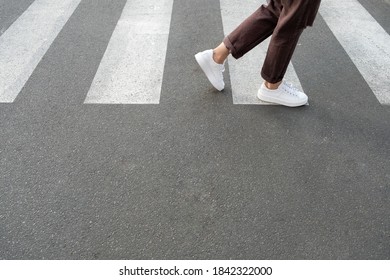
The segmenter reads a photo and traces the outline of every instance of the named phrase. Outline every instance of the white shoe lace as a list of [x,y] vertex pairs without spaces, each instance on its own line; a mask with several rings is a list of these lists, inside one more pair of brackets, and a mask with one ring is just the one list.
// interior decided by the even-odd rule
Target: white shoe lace
[[282,89],[289,94],[293,96],[299,97],[298,96],[299,90],[292,85],[291,83],[284,81],[283,80],[283,84]]

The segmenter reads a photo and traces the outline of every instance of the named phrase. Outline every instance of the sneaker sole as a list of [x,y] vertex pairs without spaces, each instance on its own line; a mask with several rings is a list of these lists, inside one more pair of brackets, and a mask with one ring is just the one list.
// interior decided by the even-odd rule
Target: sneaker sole
[[266,96],[264,96],[262,95],[260,90],[259,89],[257,96],[260,100],[267,102],[281,105],[289,107],[297,107],[305,105],[308,103],[308,99],[307,99],[304,101],[297,103],[292,103],[281,100],[277,98]]
[[208,66],[208,64],[203,57],[201,53],[195,55],[195,58],[197,62],[205,74],[209,81],[217,90],[222,91],[224,88],[224,86],[222,87],[218,86],[214,79],[214,74],[213,76],[212,71]]

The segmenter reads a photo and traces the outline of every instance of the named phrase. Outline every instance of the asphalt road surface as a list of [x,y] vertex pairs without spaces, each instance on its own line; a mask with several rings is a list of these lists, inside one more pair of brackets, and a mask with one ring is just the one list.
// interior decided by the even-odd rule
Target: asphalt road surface
[[[193,54],[216,46],[235,23],[243,19],[242,11],[261,1],[240,1],[188,0],[141,1],[131,0],[66,0],[62,1],[26,0],[0,1],[0,259],[390,259],[390,84],[388,79],[390,71],[390,6],[388,1],[351,0],[336,13],[333,0],[324,0],[314,26],[303,32],[288,73],[309,96],[309,105],[297,108],[258,104],[255,89],[262,83],[259,74],[262,59],[252,56],[247,62],[228,60],[225,73],[226,87],[222,93],[214,90],[196,63]],[[257,84],[244,72],[246,68],[258,78]]]

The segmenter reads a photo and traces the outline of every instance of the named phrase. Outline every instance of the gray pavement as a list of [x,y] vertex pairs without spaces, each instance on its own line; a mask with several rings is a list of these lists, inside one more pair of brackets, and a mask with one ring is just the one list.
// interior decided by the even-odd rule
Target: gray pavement
[[[310,105],[295,109],[276,106],[233,105],[230,81],[226,79],[226,89],[221,93],[213,90],[196,64],[192,54],[217,45],[223,37],[219,1],[201,0],[174,0],[160,105],[113,105],[83,104],[84,100],[126,1],[83,0],[51,46],[14,102],[0,104],[0,259],[390,259],[390,107],[380,103],[321,17],[303,35],[293,59],[294,67],[310,100]],[[0,18],[2,30],[7,28],[32,1],[1,1],[0,6],[8,11],[6,16]],[[390,34],[388,17],[390,6],[384,1],[361,1],[364,6]]]

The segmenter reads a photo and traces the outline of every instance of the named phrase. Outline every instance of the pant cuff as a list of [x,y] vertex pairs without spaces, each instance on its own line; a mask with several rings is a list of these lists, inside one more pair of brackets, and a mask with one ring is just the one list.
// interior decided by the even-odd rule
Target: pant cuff
[[237,51],[234,46],[230,40],[228,36],[226,36],[223,41],[223,42],[228,50],[229,50],[230,54],[236,59],[240,58],[242,55],[237,54]]

